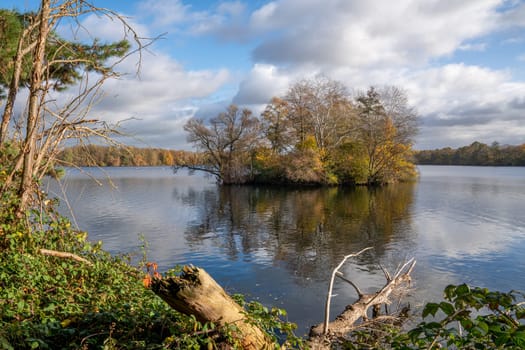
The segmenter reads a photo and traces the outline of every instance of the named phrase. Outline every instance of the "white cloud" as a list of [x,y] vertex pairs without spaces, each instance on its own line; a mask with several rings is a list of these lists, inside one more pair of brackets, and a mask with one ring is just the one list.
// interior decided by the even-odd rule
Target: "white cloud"
[[[132,118],[136,119],[123,124],[125,131],[131,134],[136,134],[142,141],[152,146],[157,145],[169,148],[185,146],[185,138],[182,128],[183,124],[196,113],[198,100],[205,99],[214,93],[230,80],[230,73],[226,70],[210,71],[212,70],[187,71],[178,63],[166,55],[158,54],[144,54],[139,77],[131,74],[118,80],[111,80],[106,83],[103,88],[108,94],[94,109],[106,121],[115,122]],[[128,69],[134,69],[134,62],[127,60]]]
[[323,2],[298,0],[283,0],[269,3],[252,14],[251,22],[254,28],[278,31],[280,34],[263,41],[254,51],[255,60],[276,64],[295,64],[312,63],[320,65],[333,65],[359,67],[367,67],[381,65],[396,66],[422,64],[433,58],[452,54],[463,42],[487,33],[495,28],[499,22],[495,9],[501,1],[495,0],[475,0],[456,2],[402,0],[397,2],[387,2],[375,0],[365,2],[341,0],[331,0]]
[[519,2],[513,6],[511,4],[510,9],[505,11],[500,14],[500,23],[507,27],[512,26],[525,27],[525,3]]
[[[472,0],[449,2],[437,0],[401,0],[397,2],[345,0],[270,0],[254,10],[252,3],[237,1],[218,2],[212,9],[196,10],[194,4],[180,0],[146,0],[138,7],[139,11],[131,20],[149,25],[138,25],[140,32],[148,34],[151,29],[176,31],[176,36],[190,34],[235,41],[246,50],[252,49],[252,67],[239,81],[239,90],[227,96],[222,91],[221,101],[210,101],[210,97],[234,81],[227,70],[188,71],[174,59],[165,54],[147,55],[142,65],[143,69],[139,81],[131,75],[105,85],[109,97],[96,108],[112,120],[139,117],[147,124],[142,129],[152,139],[154,132],[168,136],[168,130],[177,130],[176,137],[182,139],[181,125],[176,122],[188,118],[187,111],[205,116],[226,106],[231,95],[233,103],[259,108],[272,97],[284,94],[290,85],[300,79],[322,74],[344,83],[351,89],[365,89],[371,85],[395,84],[407,90],[412,104],[416,106],[424,121],[416,147],[420,148],[467,144],[475,140],[497,140],[505,144],[525,139],[523,104],[519,103],[525,94],[525,83],[512,76],[513,68],[495,69],[481,63],[471,64],[455,62],[455,54],[461,51],[477,51],[481,56],[493,49],[490,34],[508,33],[500,37],[503,44],[517,44],[522,40],[519,30],[524,24],[525,5],[522,1],[490,0]],[[85,26],[91,30],[91,35],[116,40],[121,38],[122,30],[116,23],[92,16],[86,19]],[[123,66],[129,73],[135,70],[135,62],[127,60]],[[186,48],[192,50],[192,43],[188,42]],[[525,59],[520,54],[515,61]],[[198,43],[207,43],[208,37]],[[454,62],[443,65],[440,61]]]
[[245,4],[244,4],[240,1],[231,1],[229,2],[223,2],[218,5],[217,12],[235,16],[237,16],[243,14],[246,8]]
[[498,102],[507,98],[507,93],[512,93],[514,89],[510,83],[506,82],[510,80],[510,74],[504,71],[496,71],[477,66],[470,66],[463,64],[450,64],[444,66],[421,70],[410,73],[409,79],[406,82],[418,105],[422,106],[422,113],[430,113],[441,110],[441,111],[457,107],[464,104]]
[[[254,68],[242,84],[236,97],[275,95],[278,91],[269,82],[275,72],[293,82],[299,75],[310,76],[321,73],[344,83],[349,87],[362,90],[371,85],[395,84],[407,90],[410,101],[419,111],[424,121],[418,145],[430,145],[429,140],[436,146],[472,142],[478,138],[484,140],[491,139],[521,141],[525,136],[521,125],[525,124],[524,110],[511,102],[525,96],[525,82],[514,81],[511,69],[493,69],[488,66],[460,63],[438,64],[442,58],[454,63],[454,53],[461,51],[476,51],[482,53],[491,50],[489,36],[523,25],[525,3],[500,0],[473,0],[457,2],[402,0],[397,2],[369,1],[328,0],[321,3],[313,0],[276,0],[265,4],[252,13],[250,23],[252,31],[261,35],[259,43],[253,51]],[[275,69],[271,72],[256,68],[263,62]],[[510,35],[516,40],[516,33],[511,31]],[[264,93],[269,88],[273,93]]]
[[[187,71],[177,62],[165,55],[143,53],[141,67],[138,77],[133,74],[125,76],[121,79],[108,81],[104,86],[104,90],[109,92],[112,97],[104,100],[105,108],[110,107],[132,111],[136,114],[150,113],[157,110],[165,110],[174,101],[203,98],[213,93],[229,80],[229,74],[227,70],[209,71],[211,70]],[[129,58],[121,68],[131,73],[136,67],[136,62]]]
[[260,64],[256,64],[244,81],[240,82],[239,91],[233,99],[234,103],[243,105],[252,104],[266,104],[270,101],[272,97],[282,95],[289,88],[290,80],[285,74],[281,73],[277,67],[270,65]]
[[487,47],[487,44],[485,43],[478,43],[476,44],[463,44],[458,47],[458,50],[463,51],[485,51]]
[[272,18],[274,17],[278,6],[276,2],[270,2],[252,13],[250,22],[252,26],[259,30],[272,29]]
[[141,17],[145,18],[149,17],[154,19],[151,22],[154,27],[164,27],[186,22],[192,19],[196,15],[191,13],[191,5],[186,5],[180,0],[144,0],[139,5],[139,13]]

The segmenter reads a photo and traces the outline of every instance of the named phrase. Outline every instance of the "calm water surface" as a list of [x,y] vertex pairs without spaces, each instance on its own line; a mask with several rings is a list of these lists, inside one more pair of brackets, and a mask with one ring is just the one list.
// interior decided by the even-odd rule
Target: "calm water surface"
[[[306,333],[309,326],[321,322],[328,280],[332,268],[346,255],[368,246],[374,247],[373,251],[348,262],[344,269],[345,274],[367,291],[375,290],[384,283],[378,262],[392,270],[406,258],[414,257],[418,260],[414,276],[415,288],[410,298],[415,309],[426,301],[440,299],[442,288],[451,283],[464,283],[506,291],[513,289],[525,290],[525,192],[525,168],[509,168],[420,166],[420,182],[369,190],[365,188],[333,188],[217,187],[212,179],[199,175],[173,174],[170,168],[122,168],[86,169],[91,177],[77,170],[69,170],[60,184],[50,181],[48,190],[62,199],[62,210],[94,241],[103,240],[105,248],[114,253],[139,252],[141,234],[149,243],[148,259],[159,263],[160,269],[164,270],[179,264],[192,264],[205,268],[227,291],[242,293],[269,306],[273,305],[287,309],[291,321],[298,323],[300,333]],[[352,289],[339,283],[333,303],[334,316],[356,297]]]

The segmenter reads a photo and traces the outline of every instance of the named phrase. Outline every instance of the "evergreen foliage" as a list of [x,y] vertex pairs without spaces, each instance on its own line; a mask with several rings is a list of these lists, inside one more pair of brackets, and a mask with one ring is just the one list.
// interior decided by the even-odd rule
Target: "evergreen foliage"
[[[46,60],[49,65],[49,77],[53,82],[53,89],[61,90],[81,79],[84,71],[93,71],[103,74],[111,69],[104,63],[111,57],[122,57],[130,48],[130,42],[123,40],[111,43],[102,43],[97,40],[89,44],[68,41],[60,37],[57,33],[53,32],[49,36],[46,47]],[[37,28],[33,25],[37,20],[36,13],[22,13],[12,10],[0,9],[0,58],[0,97],[4,96],[4,89],[9,87],[13,73],[14,63],[13,59],[16,55],[18,45],[23,35],[23,31],[32,26],[33,30],[26,34],[26,41],[34,40],[37,34]],[[27,87],[31,75],[33,58],[30,52],[24,56],[19,84]]]

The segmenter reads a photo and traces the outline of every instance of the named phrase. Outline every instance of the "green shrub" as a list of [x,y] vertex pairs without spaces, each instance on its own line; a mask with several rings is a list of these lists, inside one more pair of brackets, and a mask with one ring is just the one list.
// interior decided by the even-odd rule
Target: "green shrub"
[[398,349],[435,349],[442,348],[465,349],[525,349],[525,306],[523,302],[524,297],[523,293],[513,291],[506,293],[491,291],[485,288],[473,287],[463,284],[458,286],[450,285],[444,291],[444,301],[437,303],[429,303],[425,305],[422,315],[423,318],[433,317],[431,321],[423,322],[408,332],[397,337],[392,346]]

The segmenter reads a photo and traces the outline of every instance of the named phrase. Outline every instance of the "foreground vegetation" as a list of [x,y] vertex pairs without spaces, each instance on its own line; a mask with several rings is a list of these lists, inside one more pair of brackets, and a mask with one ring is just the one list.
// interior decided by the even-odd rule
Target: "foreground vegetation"
[[[237,347],[231,329],[218,327],[212,324],[201,324],[194,317],[177,313],[143,284],[145,273],[145,257],[135,266],[130,265],[130,256],[112,256],[103,250],[101,242],[92,243],[87,240],[87,233],[72,229],[68,220],[54,213],[49,202],[45,211],[30,210],[21,221],[15,217],[8,198],[4,198],[0,218],[0,297],[0,349],[184,349],[217,348],[221,346]],[[289,340],[298,343],[291,332],[295,326],[283,320],[284,311],[277,309],[268,309],[255,302],[244,302],[240,297],[236,298],[257,323],[277,340],[276,332],[283,340],[289,333]],[[64,256],[47,255],[48,251],[68,254]]]

